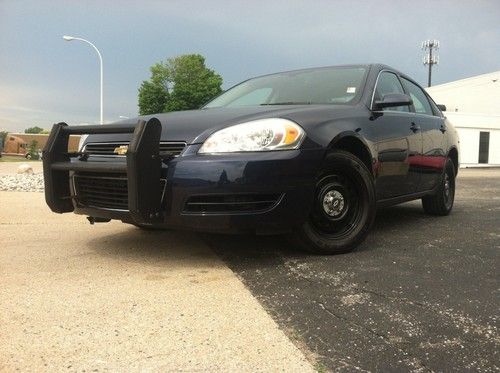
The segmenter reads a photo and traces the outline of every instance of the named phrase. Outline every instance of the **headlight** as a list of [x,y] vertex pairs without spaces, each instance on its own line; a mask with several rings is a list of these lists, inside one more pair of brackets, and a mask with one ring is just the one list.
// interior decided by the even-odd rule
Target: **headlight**
[[295,149],[299,147],[305,135],[304,130],[298,125],[290,120],[279,118],[271,118],[247,122],[229,127],[218,131],[211,135],[204,143],[198,153],[219,153],[236,152],[259,151],[284,150]]

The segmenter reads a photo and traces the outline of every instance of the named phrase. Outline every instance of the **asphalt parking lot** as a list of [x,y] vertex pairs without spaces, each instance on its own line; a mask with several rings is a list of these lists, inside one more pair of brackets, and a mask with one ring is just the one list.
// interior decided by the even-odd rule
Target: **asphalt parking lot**
[[431,217],[424,215],[419,203],[413,202],[379,211],[373,232],[356,252],[338,256],[313,256],[294,251],[283,237],[196,235],[180,232],[147,232],[115,222],[90,226],[81,216],[51,214],[44,204],[42,193],[0,192],[0,235],[3,239],[0,254],[0,371],[104,371],[306,371],[315,369],[319,371],[499,371],[500,338],[498,333],[500,241],[500,169],[460,171],[454,212],[448,217]]
[[281,238],[242,238],[211,237],[212,247],[237,274],[292,339],[307,346],[317,359],[316,366],[326,370],[413,371],[499,371],[500,338],[498,333],[500,245],[500,170],[460,170],[454,211],[447,217],[431,217],[424,214],[419,201],[379,210],[373,232],[356,252],[339,256],[309,256],[289,249]]

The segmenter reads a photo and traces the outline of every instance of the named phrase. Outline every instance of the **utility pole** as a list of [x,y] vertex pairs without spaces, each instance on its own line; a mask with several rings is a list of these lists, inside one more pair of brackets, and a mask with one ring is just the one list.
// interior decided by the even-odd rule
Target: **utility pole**
[[439,64],[439,56],[437,55],[437,51],[439,48],[439,40],[427,40],[422,42],[421,48],[426,52],[423,58],[423,64],[428,66],[428,87],[432,86],[431,85],[432,70],[432,66]]

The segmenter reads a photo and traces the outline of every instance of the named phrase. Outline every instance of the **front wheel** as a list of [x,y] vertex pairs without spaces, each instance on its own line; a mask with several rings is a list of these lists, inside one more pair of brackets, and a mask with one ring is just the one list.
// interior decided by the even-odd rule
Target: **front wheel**
[[314,201],[308,220],[294,233],[295,240],[302,249],[319,254],[339,254],[351,251],[364,240],[373,222],[376,211],[376,202],[375,191],[372,176],[362,161],[350,153],[343,151],[334,151],[328,155],[324,169],[317,182]]

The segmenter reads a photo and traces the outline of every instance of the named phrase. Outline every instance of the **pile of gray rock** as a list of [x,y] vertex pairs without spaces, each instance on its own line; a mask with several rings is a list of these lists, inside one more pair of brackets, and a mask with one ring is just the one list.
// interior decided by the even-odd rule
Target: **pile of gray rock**
[[27,164],[21,164],[17,170],[18,173],[14,175],[6,175],[0,176],[0,191],[14,191],[37,192],[43,192],[44,186],[43,173],[34,173],[32,167]]

